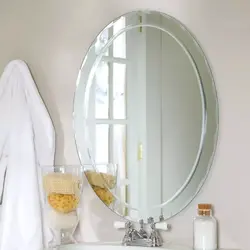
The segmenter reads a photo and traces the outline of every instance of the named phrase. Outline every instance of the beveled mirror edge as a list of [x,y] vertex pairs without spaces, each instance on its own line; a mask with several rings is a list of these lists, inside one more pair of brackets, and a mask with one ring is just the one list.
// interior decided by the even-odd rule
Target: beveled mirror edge
[[[213,135],[213,151],[210,157],[209,156],[209,161],[206,172],[200,183],[197,188],[193,196],[177,211],[173,213],[168,217],[164,219],[167,220],[175,216],[183,211],[197,196],[202,189],[207,178],[212,168],[216,152],[218,140],[219,130],[219,116],[218,97],[216,88],[214,78],[210,64],[202,47],[199,43],[195,36],[190,32],[188,28],[175,18],[167,14],[160,12],[156,10],[143,9],[139,9],[122,15],[118,17],[113,20],[100,31],[90,46],[86,53],[81,65],[78,75],[76,85],[76,90],[74,95],[73,116],[73,127],[75,131],[74,135],[75,139],[75,143],[77,148],[79,147],[79,143],[77,143],[77,134],[76,129],[77,125],[76,124],[79,117],[77,116],[75,111],[78,109],[77,104],[77,91],[80,87],[81,73],[83,69],[86,65],[87,57],[88,53],[90,52],[94,45],[98,36],[110,25],[123,16],[125,16],[128,14],[140,12],[145,12],[147,13],[156,12],[165,16],[170,20],[174,21],[178,25],[189,35],[198,50],[198,53],[202,56],[206,66],[209,76],[211,79],[212,87],[215,100],[215,110],[216,127],[215,131]],[[82,165],[82,156],[78,149],[78,156],[80,161]],[[123,219],[125,217],[108,207],[110,209]],[[125,218],[127,219],[131,219],[131,221],[138,221],[131,218]],[[86,88],[86,82],[85,85],[81,87]]]

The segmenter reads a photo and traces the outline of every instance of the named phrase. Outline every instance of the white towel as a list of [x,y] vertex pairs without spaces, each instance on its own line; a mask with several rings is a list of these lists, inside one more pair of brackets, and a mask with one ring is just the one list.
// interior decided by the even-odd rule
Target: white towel
[[55,143],[55,132],[50,118],[41,98],[27,66],[22,60],[16,60],[9,63],[6,67],[0,81],[0,194],[2,194],[5,169],[7,169],[5,181],[0,226],[0,250],[41,250],[43,247],[43,226],[41,202],[42,202],[39,190],[39,182],[40,174],[38,169],[38,165],[51,165],[54,163]]

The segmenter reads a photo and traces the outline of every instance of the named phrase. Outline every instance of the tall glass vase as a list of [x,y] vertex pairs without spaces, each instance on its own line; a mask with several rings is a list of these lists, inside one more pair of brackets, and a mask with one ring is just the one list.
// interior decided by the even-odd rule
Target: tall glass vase
[[52,234],[52,238],[48,243],[48,249],[52,250],[57,249],[62,245],[72,244],[77,243],[73,236],[74,233],[79,221],[80,211],[80,200],[82,192],[83,174],[83,168],[80,166],[41,166],[42,183],[42,187],[44,202],[43,201],[44,216],[44,220],[45,224],[50,230]]

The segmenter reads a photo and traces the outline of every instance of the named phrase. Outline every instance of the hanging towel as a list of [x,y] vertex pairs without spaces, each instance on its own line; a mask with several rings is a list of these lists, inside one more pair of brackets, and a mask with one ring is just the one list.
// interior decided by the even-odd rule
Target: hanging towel
[[55,132],[50,118],[26,64],[20,60],[16,60],[9,63],[6,67],[0,79],[0,196],[3,193],[0,226],[0,250],[43,250],[44,236],[51,237],[43,224],[42,215],[43,217],[42,201],[40,181],[39,165],[54,165],[55,141]]

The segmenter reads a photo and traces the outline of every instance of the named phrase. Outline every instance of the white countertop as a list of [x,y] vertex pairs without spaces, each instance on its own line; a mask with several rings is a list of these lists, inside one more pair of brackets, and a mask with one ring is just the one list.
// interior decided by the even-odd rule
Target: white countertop
[[[148,247],[128,246],[123,246],[119,243],[103,243],[99,242],[97,243],[86,243],[71,245],[66,246],[62,246],[61,245],[60,250],[116,250],[116,249],[120,250],[124,249],[129,250],[144,250],[148,248]],[[175,244],[168,244],[161,247],[160,248],[167,250],[193,250],[193,248],[187,246]],[[239,249],[228,249],[223,248],[219,249],[217,250],[241,250]]]

